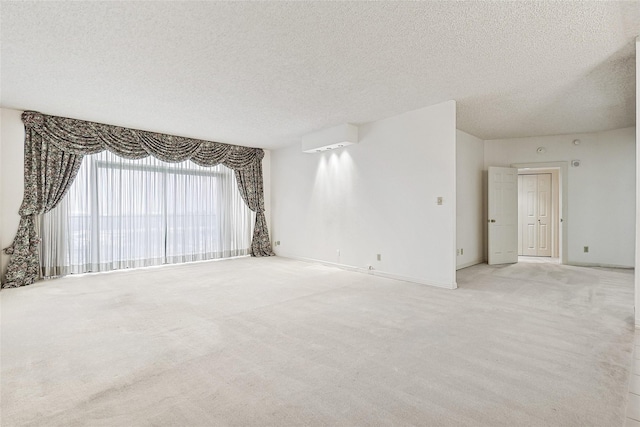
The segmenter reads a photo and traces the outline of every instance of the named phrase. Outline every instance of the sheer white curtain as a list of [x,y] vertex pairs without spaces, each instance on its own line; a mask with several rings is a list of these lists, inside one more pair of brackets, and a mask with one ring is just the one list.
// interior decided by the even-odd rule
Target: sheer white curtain
[[65,197],[56,208],[41,217],[40,234],[42,238],[41,263],[45,277],[94,271],[99,271],[247,255],[250,247],[255,215],[242,200],[233,171],[225,166],[201,167],[189,161],[178,163],[166,163],[150,156],[140,160],[128,160],[105,151],[94,155],[85,156],[76,179]]

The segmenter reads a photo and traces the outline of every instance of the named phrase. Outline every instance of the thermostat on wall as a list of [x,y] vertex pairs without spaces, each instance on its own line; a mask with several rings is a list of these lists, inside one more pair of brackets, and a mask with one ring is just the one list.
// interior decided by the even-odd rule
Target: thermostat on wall
[[581,160],[572,160],[571,162],[571,166],[574,167],[579,167],[581,162],[579,161]]

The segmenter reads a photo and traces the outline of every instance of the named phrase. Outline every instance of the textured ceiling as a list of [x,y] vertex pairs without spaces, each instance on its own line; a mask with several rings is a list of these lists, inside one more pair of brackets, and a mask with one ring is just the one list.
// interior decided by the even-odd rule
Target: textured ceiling
[[303,134],[346,122],[363,123],[451,99],[458,101],[458,128],[485,139],[595,131],[635,125],[635,37],[640,34],[640,2],[220,2],[1,2],[1,44],[0,105],[150,130],[244,145],[274,148],[298,141]]

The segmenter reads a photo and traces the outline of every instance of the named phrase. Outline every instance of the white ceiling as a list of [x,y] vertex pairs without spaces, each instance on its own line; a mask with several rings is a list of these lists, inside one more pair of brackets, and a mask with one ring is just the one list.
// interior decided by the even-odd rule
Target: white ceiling
[[640,2],[297,2],[1,2],[1,44],[0,105],[9,108],[38,110],[45,113],[242,145],[275,148],[297,142],[303,134],[346,122],[363,123],[452,99],[458,101],[458,128],[485,139],[597,131],[635,125],[635,37],[640,34]]

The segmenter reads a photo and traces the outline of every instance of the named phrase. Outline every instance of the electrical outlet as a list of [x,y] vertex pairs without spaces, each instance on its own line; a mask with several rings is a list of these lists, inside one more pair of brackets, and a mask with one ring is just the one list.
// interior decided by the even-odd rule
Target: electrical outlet
[[443,203],[443,197],[437,197],[437,205],[442,205]]
[[381,254],[377,254],[377,261],[381,261]]
[[584,250],[583,248],[584,253],[588,253],[589,252],[589,248],[588,246],[584,246]]
[[464,251],[464,250],[462,247],[460,250],[460,255],[463,255]]
[[275,245],[278,246],[281,244],[279,240],[275,242]]

